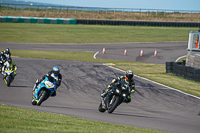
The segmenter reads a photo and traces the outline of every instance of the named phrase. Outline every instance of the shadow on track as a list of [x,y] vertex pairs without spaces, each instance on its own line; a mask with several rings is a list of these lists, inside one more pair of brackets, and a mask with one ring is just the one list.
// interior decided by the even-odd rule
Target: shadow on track
[[138,115],[133,115],[121,113],[111,113],[115,115],[123,116],[136,117],[148,118],[161,119],[163,118],[153,117],[146,116]]
[[53,108],[57,108],[58,110],[58,108],[65,109],[77,110],[81,110],[79,109],[84,110],[98,110],[96,109],[89,109],[81,108],[67,107],[63,107],[53,106],[41,105],[41,107]]
[[17,88],[21,87],[25,88],[26,87],[32,87],[30,86],[12,86],[12,85],[8,88],[13,87]]

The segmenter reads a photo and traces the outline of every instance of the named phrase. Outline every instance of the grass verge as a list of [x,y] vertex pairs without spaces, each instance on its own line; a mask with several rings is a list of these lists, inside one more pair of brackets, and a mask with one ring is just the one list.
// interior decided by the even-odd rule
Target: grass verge
[[10,132],[21,133],[26,132],[30,133],[41,132],[45,133],[60,132],[81,133],[95,132],[96,133],[106,132],[111,133],[111,132],[116,133],[128,132],[141,133],[161,133],[163,132],[154,130],[138,128],[135,127],[118,125],[88,120],[83,119],[79,118],[56,114],[41,112],[34,111],[26,109],[4,105],[0,104],[0,119],[1,117],[0,124],[0,132],[5,133]]

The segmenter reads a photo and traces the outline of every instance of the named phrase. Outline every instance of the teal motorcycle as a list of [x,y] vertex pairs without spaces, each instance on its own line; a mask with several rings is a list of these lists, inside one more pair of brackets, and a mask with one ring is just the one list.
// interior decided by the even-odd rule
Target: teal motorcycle
[[46,76],[44,80],[36,86],[36,83],[34,86],[33,90],[32,105],[35,105],[40,106],[43,102],[49,98],[56,89],[56,84],[55,84],[56,82],[54,78],[50,76]]

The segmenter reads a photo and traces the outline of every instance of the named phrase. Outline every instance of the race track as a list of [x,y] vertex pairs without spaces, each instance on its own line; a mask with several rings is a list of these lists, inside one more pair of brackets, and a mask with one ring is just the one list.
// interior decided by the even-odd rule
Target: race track
[[[122,103],[112,114],[104,113],[100,113],[97,109],[100,102],[100,94],[101,90],[106,88],[113,78],[123,75],[125,73],[98,63],[90,63],[74,61],[52,60],[42,59],[12,58],[18,67],[16,78],[11,85],[11,87],[7,87],[1,79],[0,82],[1,85],[0,90],[0,103],[34,110],[62,114],[70,116],[74,116],[91,120],[99,121],[144,128],[154,129],[174,133],[199,133],[200,129],[200,99],[178,92],[135,76],[136,87],[136,91],[132,97],[132,102],[129,104]],[[1,49],[4,49],[8,47],[12,49],[45,50],[62,51],[94,51],[94,52],[102,50],[102,46],[106,48],[106,54],[99,53],[96,58],[105,58],[107,57],[113,59],[121,59],[125,58],[123,54],[118,56],[110,55],[119,53],[123,46],[129,46],[133,51],[139,50],[147,45],[150,46],[149,55],[154,48],[159,49],[158,52],[164,54],[155,59],[152,55],[142,57],[139,57],[137,51],[137,56],[132,59],[144,62],[149,62],[154,63],[154,61],[161,61],[157,63],[164,63],[160,60],[165,60],[173,61],[180,56],[186,54],[183,49],[182,51],[175,50],[171,53],[171,49],[175,49],[178,47],[185,47],[186,42],[182,43],[175,42],[174,45],[171,43],[159,43],[158,47],[157,43],[115,44],[74,44],[48,44],[6,44],[0,43]],[[37,78],[39,78],[49,71],[55,65],[60,67],[63,78],[61,86],[58,89],[56,97],[51,97],[40,106],[41,107],[31,105],[32,88]],[[164,57],[168,52],[169,56]],[[127,55],[128,56],[135,53],[134,52]],[[119,46],[114,48],[113,46]],[[144,60],[139,60],[141,58]]]
[[[5,43],[1,43],[0,41],[0,48],[2,49],[11,48],[9,49],[24,50],[32,50],[53,51],[89,51],[102,53],[103,48],[105,47],[105,54],[99,54],[98,53],[97,58],[102,59],[109,59],[120,60],[133,61],[150,63],[161,64],[165,64],[165,62],[174,61],[181,56],[186,55],[187,53],[187,42],[166,42],[146,43],[125,43],[105,44],[25,44]],[[143,52],[143,57],[139,56],[142,48]],[[127,49],[127,54],[128,55],[124,56],[124,50]],[[157,51],[157,55],[158,56],[154,57],[154,53],[156,49]]]

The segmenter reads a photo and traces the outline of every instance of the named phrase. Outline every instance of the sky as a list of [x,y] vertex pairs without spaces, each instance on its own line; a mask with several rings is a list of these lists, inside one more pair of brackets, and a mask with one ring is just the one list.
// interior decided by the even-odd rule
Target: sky
[[200,12],[200,0],[23,0],[26,1],[36,2],[45,3],[56,4],[60,4],[64,6],[71,6],[90,7],[97,7],[114,8],[132,8],[151,9],[157,9],[176,10],[199,10]]

